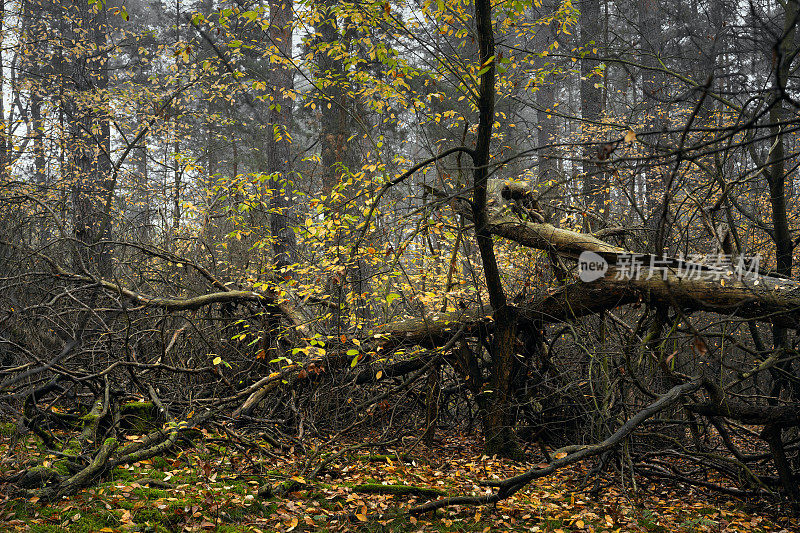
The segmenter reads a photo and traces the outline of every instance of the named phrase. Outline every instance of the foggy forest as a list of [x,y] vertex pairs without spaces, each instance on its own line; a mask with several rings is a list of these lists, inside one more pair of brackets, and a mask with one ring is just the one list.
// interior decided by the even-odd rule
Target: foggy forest
[[800,257],[800,45],[798,0],[135,0],[2,0],[0,15],[0,528],[9,531],[301,531],[782,532],[800,531],[800,281],[794,279]]

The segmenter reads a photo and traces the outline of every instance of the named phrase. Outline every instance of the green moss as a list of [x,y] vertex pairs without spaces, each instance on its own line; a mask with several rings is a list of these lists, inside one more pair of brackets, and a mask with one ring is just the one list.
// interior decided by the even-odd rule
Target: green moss
[[171,463],[161,456],[156,457],[152,458],[152,465],[155,469],[162,470],[167,468],[171,466]]
[[9,436],[13,436],[16,432],[16,424],[12,423],[0,423],[0,435]]
[[55,462],[52,467],[55,471],[62,475],[66,476],[71,474],[70,469],[69,471],[67,460],[61,460]]
[[81,447],[79,439],[70,439],[67,443],[61,450],[64,454],[71,456],[75,456],[79,455],[81,451]]
[[132,490],[130,494],[137,496],[142,499],[148,500],[156,500],[161,498],[165,498],[168,496],[167,491],[161,489],[145,487],[139,487]]
[[233,524],[221,524],[214,530],[218,533],[239,533],[247,531],[253,530],[246,526],[241,526]]
[[43,466],[37,466],[28,470],[23,478],[19,482],[20,486],[27,488],[41,488],[52,482],[57,480],[59,476],[58,472],[52,468]]
[[109,474],[109,479],[112,481],[133,481],[139,476],[135,473],[130,471],[126,468],[122,467],[116,467],[111,470]]
[[161,522],[164,517],[163,511],[153,507],[144,507],[139,509],[138,509],[131,515],[134,522],[141,524],[146,523],[153,524]]
[[153,402],[147,401],[135,401],[123,404],[120,408],[120,412],[123,416],[127,414],[140,414],[145,415],[151,413],[155,407]]
[[251,485],[248,484],[246,480],[231,480],[225,479],[220,483],[224,486],[230,486],[227,492],[232,494],[245,495],[249,493],[249,489]]
[[112,528],[118,525],[119,521],[115,515],[109,512],[100,514],[101,513],[82,514],[79,519],[71,523],[68,527],[71,532],[82,533],[93,533],[108,527]]
[[15,499],[7,503],[5,509],[3,509],[4,513],[8,515],[10,519],[14,519],[26,521],[30,518],[32,507],[25,499]]
[[163,510],[158,509],[154,507],[143,507],[133,511],[131,516],[133,521],[140,525],[145,524],[158,528],[160,526],[168,530],[173,530],[183,520],[184,516],[183,508],[173,508],[169,507]]
[[[30,530],[34,532],[41,533],[62,532],[67,531],[77,533],[93,533],[105,528],[115,528],[119,526],[119,519],[112,513],[103,509],[102,511],[92,512],[75,511],[67,513],[60,524],[46,524],[38,523],[30,524]],[[44,512],[39,512],[39,518],[45,518]],[[76,520],[71,519],[77,514],[81,516]]]
[[60,516],[63,511],[62,509],[55,507],[46,506],[38,509],[38,514],[40,518],[49,518],[55,516]]
[[151,430],[163,421],[157,408],[152,402],[142,401],[124,403],[120,408],[121,427],[126,430],[136,433],[145,433]]
[[202,434],[201,431],[195,428],[193,428],[182,431],[178,440],[183,443],[190,445],[194,445],[194,443],[202,438]]
[[172,483],[179,484],[184,483],[193,484],[202,481],[206,481],[205,477],[201,477],[199,473],[193,470],[188,471],[186,470],[181,470],[169,481]]
[[132,511],[136,502],[136,501],[129,499],[122,499],[116,503],[116,506],[120,509],[129,510],[127,511]]
[[30,526],[32,533],[63,533],[64,529],[60,525],[46,524],[33,524]]
[[242,522],[253,516],[267,518],[276,512],[280,502],[264,502],[256,500],[249,505],[245,506],[235,506],[227,507],[224,511],[227,515],[226,520],[232,523]]

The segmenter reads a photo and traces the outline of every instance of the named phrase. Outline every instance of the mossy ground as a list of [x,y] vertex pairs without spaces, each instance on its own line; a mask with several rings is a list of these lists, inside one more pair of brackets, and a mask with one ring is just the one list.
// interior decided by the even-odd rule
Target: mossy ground
[[[264,501],[256,493],[265,482],[276,484],[297,477],[304,457],[274,452],[266,456],[225,443],[220,435],[207,435],[190,448],[110,471],[102,482],[71,497],[45,505],[30,496],[14,495],[0,486],[0,531],[69,532],[158,532],[191,531],[245,532],[300,531],[410,532],[427,531],[458,532],[523,531],[559,533],[576,532],[768,532],[797,530],[798,523],[787,521],[779,525],[763,516],[746,513],[742,502],[715,498],[709,494],[641,482],[636,496],[612,485],[593,500],[582,485],[587,465],[580,465],[538,481],[497,506],[453,508],[414,518],[404,513],[408,508],[426,500],[420,497],[357,493],[352,487],[363,484],[400,484],[435,488],[450,494],[472,494],[484,490],[477,481],[512,475],[528,467],[481,456],[474,441],[446,442],[434,450],[417,449],[406,461],[369,461],[369,454],[345,455],[314,483],[302,483],[301,490]],[[38,449],[32,438],[26,438],[10,451],[11,438],[0,439],[1,476],[18,468],[22,457],[34,457]],[[147,478],[170,485],[139,483]]]

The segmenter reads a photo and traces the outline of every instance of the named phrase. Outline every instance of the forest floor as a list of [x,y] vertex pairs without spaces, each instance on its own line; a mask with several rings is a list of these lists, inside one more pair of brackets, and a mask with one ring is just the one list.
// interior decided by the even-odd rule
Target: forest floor
[[[171,454],[113,470],[102,482],[66,499],[44,505],[35,498],[18,496],[10,485],[0,485],[0,531],[70,532],[179,531],[259,532],[310,531],[405,532],[428,531],[466,532],[513,531],[565,533],[570,532],[800,532],[800,520],[782,518],[751,504],[690,488],[639,480],[636,490],[621,487],[618,479],[603,485],[597,498],[591,498],[592,479],[585,483],[587,465],[580,464],[533,483],[509,499],[489,507],[455,507],[414,518],[403,512],[427,499],[422,496],[373,493],[377,485],[409,485],[420,488],[433,488],[451,495],[476,494],[485,490],[478,481],[509,477],[531,467],[481,456],[477,440],[449,436],[432,448],[417,446],[407,455],[395,456],[345,453],[312,483],[298,477],[305,456],[273,451],[258,438],[233,440],[204,431],[192,445],[186,444]],[[0,477],[12,474],[24,465],[54,459],[42,456],[33,439],[14,442],[8,434],[0,439]],[[263,498],[257,492],[264,483],[278,484],[288,481],[298,482],[282,497]]]

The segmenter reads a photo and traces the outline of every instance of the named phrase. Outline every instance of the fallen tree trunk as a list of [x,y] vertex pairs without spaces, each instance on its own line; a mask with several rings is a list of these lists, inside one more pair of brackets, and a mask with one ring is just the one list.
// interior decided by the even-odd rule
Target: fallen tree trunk
[[537,223],[525,221],[517,218],[495,214],[489,221],[488,228],[491,233],[531,248],[556,252],[567,257],[576,258],[584,251],[590,251],[600,254],[626,253],[625,249],[605,242],[592,235],[582,233],[556,227],[547,223]]
[[578,282],[553,290],[547,295],[524,304],[521,309],[522,314],[530,320],[541,320],[547,322],[558,322],[572,318],[589,315],[631,303],[646,303],[666,305],[689,311],[706,311],[748,319],[756,319],[794,328],[800,326],[800,283],[792,280],[764,276],[756,279],[738,279],[733,275],[724,275],[717,279],[692,279],[675,271],[666,271],[665,277],[631,279],[619,278],[620,268],[611,267],[605,277],[588,283]]
[[[659,258],[659,262],[671,265],[649,276],[631,277],[624,269],[612,264],[603,277],[591,282],[577,281],[535,297],[519,305],[520,317],[525,322],[556,323],[635,303],[659,304],[679,308],[686,311],[706,311],[747,319],[754,319],[792,328],[800,328],[800,283],[793,280],[768,276],[746,278],[727,271],[701,270],[704,277],[696,280],[698,271],[687,267],[688,263],[679,259]],[[617,255],[630,253],[621,248],[605,243],[591,235],[556,228],[551,225],[523,221],[509,217],[496,216],[491,219],[490,228],[493,233],[532,248],[556,252],[574,258],[586,251],[594,252],[613,263]],[[397,343],[416,344],[430,346],[446,340],[455,329],[464,325],[466,333],[491,321],[493,309],[485,308],[448,313],[433,313],[424,317],[391,323],[382,327],[383,341],[387,348]],[[639,254],[647,266],[651,257]]]
[[[668,272],[665,279],[658,277],[647,279],[616,279],[620,269],[611,266],[605,277],[591,282],[575,282],[560,288],[556,288],[519,305],[520,318],[527,322],[555,323],[590,315],[625,305],[638,303],[657,304],[676,307],[686,311],[706,311],[747,319],[755,319],[793,328],[800,327],[800,283],[792,280],[764,276],[756,279],[737,279],[732,275],[721,276],[719,280],[707,279],[690,279],[675,272]],[[401,343],[430,346],[447,339],[452,332],[464,325],[467,333],[491,322],[492,309],[487,308],[482,311],[477,309],[446,313],[433,313],[422,319],[410,319],[385,325],[381,330],[384,336],[383,342],[386,347]]]

